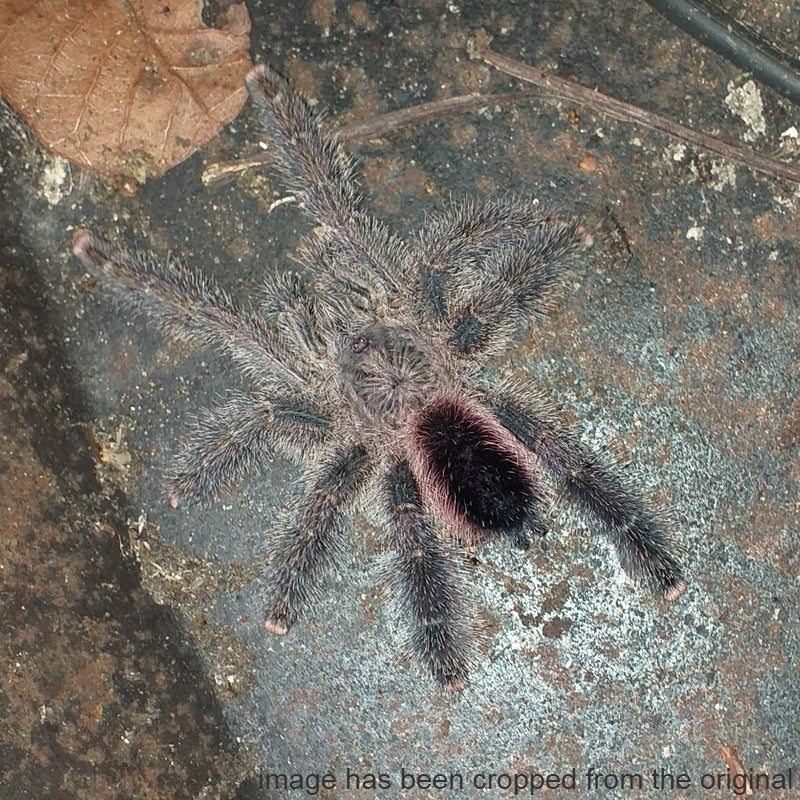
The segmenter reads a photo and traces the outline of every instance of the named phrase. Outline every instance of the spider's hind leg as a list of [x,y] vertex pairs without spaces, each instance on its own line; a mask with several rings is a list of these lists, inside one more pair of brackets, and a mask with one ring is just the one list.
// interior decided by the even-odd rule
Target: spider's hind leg
[[[571,432],[558,423],[549,405],[537,398],[535,404],[522,405],[507,395],[494,395],[488,403],[497,420],[531,451],[535,453],[561,482],[567,498],[599,520],[618,553],[621,566],[629,576],[646,584],[670,601],[677,599],[687,587],[682,560],[686,549],[676,539],[663,520],[648,508],[642,499],[628,487],[622,476],[585,445]],[[533,395],[524,387],[518,387],[515,396]]]
[[279,532],[271,543],[269,562],[264,580],[267,595],[265,627],[271,633],[284,634],[297,620],[302,610],[319,592],[318,582],[323,572],[334,564],[343,551],[344,527],[344,515],[356,499],[370,472],[370,461],[366,452],[359,443],[341,444],[332,450],[315,473],[311,488],[300,508],[293,523],[285,530]]
[[466,685],[469,671],[469,626],[458,582],[459,567],[438,538],[432,521],[425,515],[418,485],[408,462],[395,459],[384,479],[382,489],[390,521],[390,534],[394,551],[386,565],[386,579],[406,619],[410,620],[409,649],[446,691],[458,691]]

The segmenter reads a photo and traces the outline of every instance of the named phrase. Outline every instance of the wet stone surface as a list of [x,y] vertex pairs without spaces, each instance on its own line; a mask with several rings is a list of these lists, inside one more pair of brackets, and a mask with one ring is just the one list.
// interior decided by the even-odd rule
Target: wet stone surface
[[[256,297],[263,272],[286,265],[308,223],[293,204],[266,210],[282,194],[267,170],[209,189],[199,179],[205,163],[257,152],[257,129],[251,108],[201,152],[128,198],[44,153],[7,109],[1,115],[3,204],[0,231],[0,449],[2,640],[0,676],[0,797],[305,797],[316,776],[334,775],[320,797],[490,797],[474,779],[486,773],[576,773],[578,786],[537,789],[535,797],[731,797],[730,788],[702,788],[701,776],[737,768],[719,748],[729,746],[749,771],[800,776],[798,479],[800,481],[798,187],[753,174],[651,132],[567,103],[540,99],[490,107],[353,144],[369,206],[403,233],[412,230],[451,196],[522,193],[584,219],[597,244],[549,322],[532,325],[495,373],[532,375],[591,445],[621,453],[649,496],[670,508],[690,552],[690,588],[676,604],[665,605],[630,583],[590,523],[557,506],[549,516],[550,534],[524,553],[493,545],[475,553],[471,581],[485,635],[471,683],[459,696],[442,695],[403,655],[375,568],[383,542],[364,515],[356,515],[349,564],[329,580],[322,601],[283,639],[268,636],[254,583],[265,537],[294,490],[297,473],[280,460],[213,505],[172,511],[164,500],[164,472],[194,413],[248,383],[216,355],[165,341],[144,319],[129,320],[68,253],[72,230],[84,226],[129,245],[178,254],[215,277],[238,298]],[[277,66],[342,125],[424,101],[469,92],[507,92],[518,84],[467,56],[466,39],[480,28],[492,36],[493,49],[739,144],[796,160],[800,110],[759,86],[764,132],[726,101],[748,78],[668,25],[644,4],[555,3],[309,3],[292,14],[251,2],[253,58]],[[796,4],[744,4],[743,18],[792,49],[770,9],[798,19]],[[609,775],[642,774],[652,787],[636,793],[586,785],[588,769]],[[402,790],[403,771],[462,777],[464,789],[419,785]],[[692,784],[674,792],[652,788],[653,770],[688,774]],[[284,790],[267,787],[269,774],[300,775],[305,787]]]

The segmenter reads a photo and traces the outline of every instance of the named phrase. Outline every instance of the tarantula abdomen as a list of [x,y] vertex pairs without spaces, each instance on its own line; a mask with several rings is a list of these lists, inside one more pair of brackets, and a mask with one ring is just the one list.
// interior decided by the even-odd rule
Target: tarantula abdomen
[[491,533],[499,533],[523,548],[529,545],[528,532],[542,534],[546,531],[537,510],[545,500],[546,493],[528,456],[514,439],[485,413],[460,399],[442,398],[423,409],[417,417],[412,434],[414,447],[424,482],[440,506],[455,523],[458,531],[467,542],[480,543]]

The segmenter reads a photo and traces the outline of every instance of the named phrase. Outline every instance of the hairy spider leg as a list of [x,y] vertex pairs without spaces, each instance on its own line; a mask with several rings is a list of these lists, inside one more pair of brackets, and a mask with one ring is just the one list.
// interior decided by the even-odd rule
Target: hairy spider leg
[[272,398],[258,393],[252,395],[237,394],[220,406],[202,411],[195,423],[183,450],[174,461],[168,482],[167,499],[174,509],[181,501],[197,502],[230,487],[251,469],[260,467],[271,452],[278,449],[296,458],[315,443],[321,441],[331,425],[330,418],[309,404]]
[[472,276],[461,292],[462,300],[452,311],[448,324],[450,344],[457,354],[463,356],[502,350],[507,347],[520,322],[545,317],[552,308],[554,299],[563,288],[564,276],[591,243],[591,238],[577,222],[550,222],[529,229],[525,237],[509,244],[487,256],[482,274]]
[[460,567],[437,537],[433,521],[426,517],[418,485],[408,461],[394,458],[383,481],[383,492],[390,522],[390,540],[394,550],[386,564],[385,577],[404,618],[411,619],[407,647],[446,691],[459,691],[466,685],[470,664],[469,618],[458,582]]
[[535,199],[512,197],[502,198],[467,198],[453,202],[442,212],[430,215],[424,228],[418,235],[414,270],[420,277],[420,284],[425,302],[425,315],[440,323],[448,319],[450,307],[462,305],[466,301],[463,275],[479,275],[483,270],[485,261],[493,249],[506,246],[525,236],[526,232],[533,227],[547,223],[551,218],[543,212]]
[[543,412],[523,407],[509,396],[496,395],[490,401],[490,407],[497,420],[543,461],[547,468],[561,480],[567,498],[602,522],[606,533],[617,551],[621,566],[629,576],[646,584],[670,601],[677,599],[685,591],[686,583],[680,559],[684,549],[658,517],[649,511],[641,499],[627,488],[623,479],[571,433],[556,423],[550,410],[545,406]]
[[[381,223],[360,210],[361,199],[355,183],[353,160],[323,123],[320,115],[311,110],[305,98],[291,89],[286,79],[266,65],[258,65],[247,74],[246,83],[261,120],[277,151],[278,159],[277,166],[288,190],[301,200],[303,205],[313,218],[327,226],[326,236],[334,241],[344,256],[343,263],[350,261],[351,280],[373,286],[378,294],[397,294],[403,282],[397,279],[407,271],[409,263],[408,249],[405,244]],[[346,267],[339,267],[346,277]]]
[[273,634],[285,634],[297,620],[303,608],[318,596],[320,576],[341,557],[343,547],[345,514],[353,504],[370,475],[372,465],[367,453],[359,443],[335,445],[322,460],[322,466],[312,474],[313,484],[293,522],[288,528],[279,531],[269,543],[270,560],[263,579],[266,596],[266,611],[265,628]]
[[293,360],[276,337],[259,318],[241,308],[215,281],[187,268],[171,257],[163,263],[151,258],[119,251],[84,230],[79,230],[74,235],[72,249],[89,271],[114,289],[118,297],[136,312],[145,313],[157,322],[162,330],[178,339],[215,347],[235,358],[247,374],[254,375],[273,385],[284,384],[287,379],[295,384],[305,382],[308,376]]
[[319,220],[342,224],[352,217],[360,204],[360,197],[355,185],[353,160],[323,126],[321,116],[310,108],[304,97],[291,89],[287,80],[267,65],[257,65],[246,76],[245,81],[255,106],[260,112],[261,122],[278,152],[277,168],[282,175],[287,189],[302,199],[308,211]]

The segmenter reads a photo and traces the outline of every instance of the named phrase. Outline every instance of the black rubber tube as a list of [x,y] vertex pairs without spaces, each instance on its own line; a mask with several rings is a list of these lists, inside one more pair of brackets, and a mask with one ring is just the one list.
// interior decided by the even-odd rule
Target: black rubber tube
[[648,4],[658,11],[674,24],[739,67],[751,73],[757,79],[800,107],[800,74],[785,65],[762,44],[757,43],[731,23],[718,19],[688,0],[645,0]]

